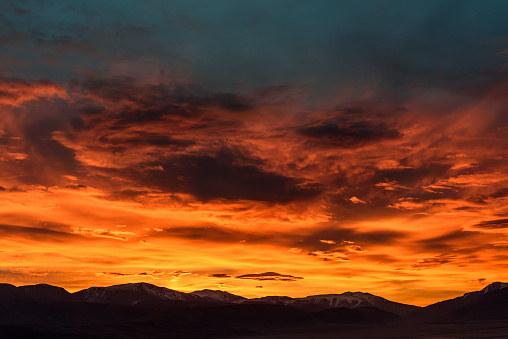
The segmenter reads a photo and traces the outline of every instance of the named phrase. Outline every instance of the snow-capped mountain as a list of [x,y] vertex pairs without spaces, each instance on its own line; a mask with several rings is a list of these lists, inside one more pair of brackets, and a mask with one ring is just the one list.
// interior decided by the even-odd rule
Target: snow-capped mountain
[[93,287],[74,293],[77,300],[82,301],[96,303],[134,304],[141,301],[167,300],[186,301],[193,301],[200,300],[200,298],[191,294],[180,292],[146,283],[132,283],[128,284],[115,285],[107,287]]
[[508,287],[508,283],[499,282],[495,282],[490,284],[480,291],[484,294],[494,291],[503,289],[507,287]]
[[369,293],[357,292],[346,292],[341,294],[334,294],[314,295],[303,298],[298,298],[282,297],[276,296],[245,300],[244,303],[269,303],[297,307],[306,310],[311,310],[315,311],[333,308],[355,308],[368,306],[378,308],[401,316],[410,313],[419,307],[390,301],[381,297],[376,296]]
[[237,302],[243,300],[247,299],[246,298],[223,291],[217,290],[203,289],[205,290],[202,290],[191,292],[192,295],[195,295],[204,299],[208,299],[216,301],[230,303]]

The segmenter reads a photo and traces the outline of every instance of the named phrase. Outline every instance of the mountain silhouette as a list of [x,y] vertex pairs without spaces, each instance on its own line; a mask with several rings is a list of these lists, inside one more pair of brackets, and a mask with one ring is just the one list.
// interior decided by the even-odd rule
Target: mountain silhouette
[[495,282],[478,291],[467,293],[462,296],[452,299],[439,302],[419,309],[407,315],[406,319],[413,321],[438,322],[472,321],[485,320],[495,320],[508,319],[508,287],[508,283]]
[[[461,324],[468,324],[467,331],[471,331],[471,326],[480,327],[489,336],[475,336],[481,338],[495,337],[492,333],[507,330],[508,326],[495,324],[488,331],[483,328],[494,321],[507,321],[508,314],[508,283],[492,283],[480,291],[467,293],[462,296],[420,308],[415,306],[397,303],[368,293],[358,292],[347,292],[340,294],[315,295],[302,298],[277,296],[249,299],[223,291],[207,290],[185,293],[146,283],[134,283],[100,287],[92,287],[71,294],[62,288],[45,284],[18,286],[0,283],[0,338],[220,338],[234,338],[281,334],[291,334],[298,338],[319,338],[319,333],[324,333],[322,338],[338,337],[334,334],[346,333],[350,338],[390,338],[392,333],[407,333],[408,337],[423,338],[425,333],[450,333],[464,329]],[[423,335],[417,337],[415,330]]]

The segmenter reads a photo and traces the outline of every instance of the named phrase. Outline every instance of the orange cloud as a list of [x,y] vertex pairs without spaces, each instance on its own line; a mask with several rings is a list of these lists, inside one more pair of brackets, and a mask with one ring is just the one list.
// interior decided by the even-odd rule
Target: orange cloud
[[27,82],[16,79],[8,79],[0,78],[0,105],[19,106],[25,103],[43,99],[50,99],[56,97],[67,99],[69,98],[66,92],[58,83],[47,80],[36,82]]

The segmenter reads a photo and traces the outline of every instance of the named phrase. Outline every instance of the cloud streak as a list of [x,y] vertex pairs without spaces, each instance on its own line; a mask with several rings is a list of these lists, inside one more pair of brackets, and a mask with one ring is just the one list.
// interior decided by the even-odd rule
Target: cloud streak
[[237,279],[245,279],[263,281],[279,281],[288,282],[297,281],[303,279],[303,277],[297,277],[295,276],[282,274],[274,272],[263,272],[265,273],[247,274],[246,274],[234,277]]

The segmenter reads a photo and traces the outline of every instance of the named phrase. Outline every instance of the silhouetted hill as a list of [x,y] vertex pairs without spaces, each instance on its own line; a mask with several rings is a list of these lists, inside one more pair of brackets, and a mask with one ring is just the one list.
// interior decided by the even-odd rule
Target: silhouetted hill
[[420,309],[407,315],[406,320],[422,322],[452,322],[456,321],[493,320],[508,319],[508,283],[495,282],[478,291],[467,293],[462,296],[452,299],[439,302]]
[[63,288],[45,284],[29,285],[16,287],[12,285],[8,284],[0,284],[0,300],[35,300],[58,301],[68,301],[72,300],[72,295]]

